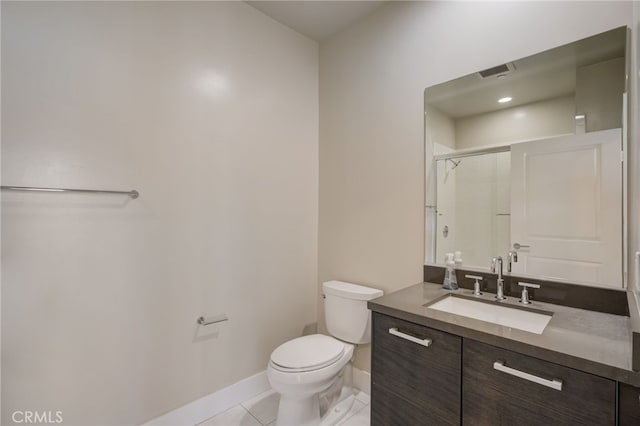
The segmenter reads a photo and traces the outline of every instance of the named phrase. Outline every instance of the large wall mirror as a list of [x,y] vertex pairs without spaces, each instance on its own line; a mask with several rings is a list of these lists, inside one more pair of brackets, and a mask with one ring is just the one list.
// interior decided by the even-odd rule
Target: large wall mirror
[[511,274],[603,287],[623,288],[624,230],[624,202],[626,123],[627,27],[616,29],[425,89],[425,137],[427,165],[425,263],[443,265],[446,253],[459,252],[463,269],[488,271],[491,257],[502,256]]

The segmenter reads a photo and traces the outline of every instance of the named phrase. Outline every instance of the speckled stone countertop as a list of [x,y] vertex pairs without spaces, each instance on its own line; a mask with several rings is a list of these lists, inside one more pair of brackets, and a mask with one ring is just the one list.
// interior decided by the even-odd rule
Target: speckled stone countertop
[[[602,313],[534,301],[527,307],[553,312],[553,316],[541,335],[432,309],[425,306],[450,293],[471,296],[471,290],[461,289],[455,292],[443,290],[440,284],[420,283],[368,302],[369,310],[392,316],[429,327],[562,365],[636,386],[640,386],[640,372],[632,372],[632,331],[629,317]],[[522,308],[517,298],[511,297],[499,305]],[[493,301],[494,294],[486,293],[480,299]]]

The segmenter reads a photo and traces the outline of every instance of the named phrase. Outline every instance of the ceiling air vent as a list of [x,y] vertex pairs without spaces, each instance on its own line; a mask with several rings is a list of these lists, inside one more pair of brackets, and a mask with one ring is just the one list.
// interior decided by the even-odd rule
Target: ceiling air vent
[[481,71],[477,74],[483,79],[494,77],[502,76],[510,73],[515,71],[515,67],[513,63],[506,63],[508,64],[503,64]]

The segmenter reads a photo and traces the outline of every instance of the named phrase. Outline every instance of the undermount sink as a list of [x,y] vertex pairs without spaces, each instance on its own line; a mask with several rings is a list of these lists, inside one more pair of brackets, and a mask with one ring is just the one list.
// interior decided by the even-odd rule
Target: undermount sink
[[525,331],[538,334],[542,334],[552,317],[552,313],[538,310],[534,311],[527,309],[505,305],[499,305],[495,302],[481,299],[473,299],[462,296],[449,294],[444,298],[434,303],[425,305],[428,308],[478,320],[492,323]]

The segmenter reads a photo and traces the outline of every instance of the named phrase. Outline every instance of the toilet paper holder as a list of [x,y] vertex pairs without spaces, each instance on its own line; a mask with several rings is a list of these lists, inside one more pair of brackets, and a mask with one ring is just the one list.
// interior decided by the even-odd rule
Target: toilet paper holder
[[228,321],[228,317],[224,313],[219,315],[206,318],[203,316],[198,317],[196,321],[198,325],[205,326],[226,321]]

